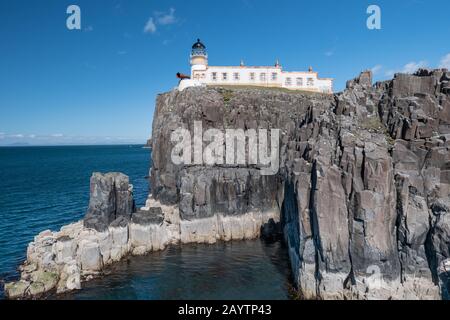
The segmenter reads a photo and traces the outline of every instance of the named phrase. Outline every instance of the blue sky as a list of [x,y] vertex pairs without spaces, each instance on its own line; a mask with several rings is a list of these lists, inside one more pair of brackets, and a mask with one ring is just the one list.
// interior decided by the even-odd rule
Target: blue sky
[[[450,65],[450,0],[424,1],[419,0],[373,1],[237,0],[218,1],[196,0],[185,1],[127,0],[1,0],[0,8],[0,146],[14,143],[47,144],[125,143],[142,143],[150,136],[156,94],[172,89],[177,83],[175,72],[189,73],[188,57],[191,45],[199,37],[207,46],[210,63],[216,65],[237,65],[242,58],[247,65],[272,65],[277,57],[286,70],[305,70],[310,64],[321,76],[335,78],[335,90],[343,90],[346,81],[365,69],[373,69],[377,80],[390,78],[394,72],[410,72],[419,66],[436,67]],[[382,15],[382,30],[370,30],[366,28],[367,8],[371,4],[380,5]],[[66,25],[66,8],[74,3],[81,8],[81,30],[67,30]]]

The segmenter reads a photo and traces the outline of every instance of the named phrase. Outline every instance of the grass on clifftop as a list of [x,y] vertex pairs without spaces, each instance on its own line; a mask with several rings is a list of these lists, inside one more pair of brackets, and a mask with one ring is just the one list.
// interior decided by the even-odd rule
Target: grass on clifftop
[[233,98],[233,94],[231,90],[223,90],[225,91],[221,92],[223,99],[224,103],[226,104]]
[[270,91],[286,93],[295,94],[316,95],[332,95],[326,93],[316,92],[304,90],[294,90],[278,87],[265,87],[261,86],[241,85],[243,86],[237,85],[208,85],[208,87],[212,88],[230,90],[259,90]]

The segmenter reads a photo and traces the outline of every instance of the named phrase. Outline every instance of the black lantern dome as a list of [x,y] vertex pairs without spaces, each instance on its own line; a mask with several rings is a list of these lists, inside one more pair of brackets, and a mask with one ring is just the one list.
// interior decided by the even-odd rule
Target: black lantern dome
[[193,44],[192,49],[201,49],[205,50],[206,48],[204,44],[199,40],[201,39],[197,39],[197,42]]
[[194,56],[207,56],[206,47],[200,40],[201,39],[197,39],[197,42],[193,44],[192,49],[191,55]]

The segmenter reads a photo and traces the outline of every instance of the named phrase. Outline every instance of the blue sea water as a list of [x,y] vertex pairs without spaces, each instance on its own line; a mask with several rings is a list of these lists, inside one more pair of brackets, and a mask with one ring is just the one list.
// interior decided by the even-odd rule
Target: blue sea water
[[[147,177],[151,158],[150,150],[138,145],[126,146],[78,146],[56,147],[16,147],[0,148],[0,282],[10,281],[18,277],[17,267],[24,261],[28,244],[36,234],[46,229],[57,230],[62,226],[82,219],[87,208],[89,195],[89,178],[94,171],[105,172],[118,171],[127,174],[134,186],[134,194],[137,206],[143,206],[149,191]],[[109,268],[106,276],[83,284],[83,290],[66,295],[51,298],[76,299],[248,299],[256,298],[267,299],[287,299],[290,273],[286,250],[281,242],[266,242],[262,240],[255,240],[204,245],[173,246],[162,252],[157,252],[141,257],[131,257]],[[0,300],[3,296],[3,286],[0,284]]]

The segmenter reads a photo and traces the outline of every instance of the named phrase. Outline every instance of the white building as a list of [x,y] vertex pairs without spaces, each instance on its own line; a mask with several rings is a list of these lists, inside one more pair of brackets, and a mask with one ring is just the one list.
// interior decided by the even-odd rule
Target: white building
[[306,71],[293,72],[283,71],[282,67],[277,60],[274,66],[245,66],[243,62],[238,66],[208,66],[208,57],[205,45],[198,39],[196,43],[192,46],[192,50],[190,58],[191,70],[191,79],[181,80],[179,87],[180,91],[189,86],[211,85],[252,86],[277,87],[295,90],[303,90],[316,92],[333,93],[333,79],[329,78],[319,78],[318,73],[313,71],[311,67]]

